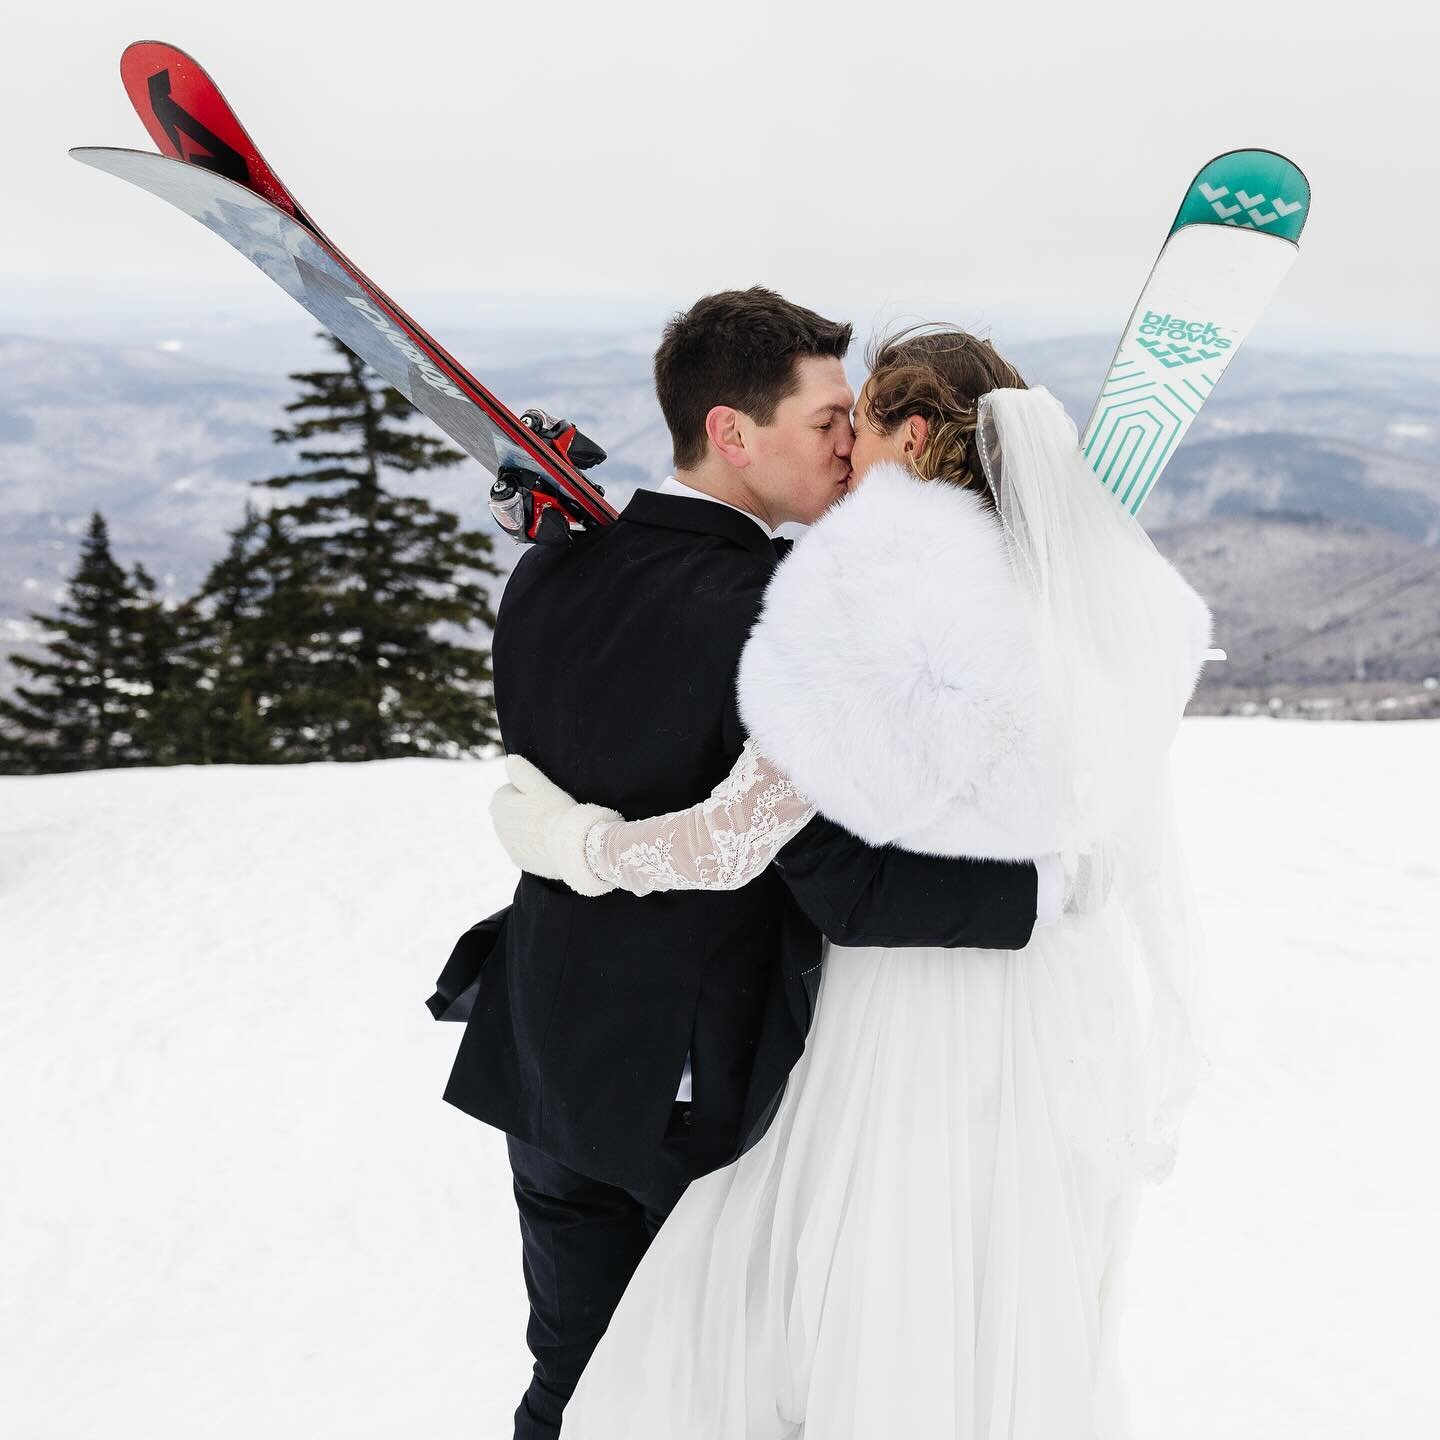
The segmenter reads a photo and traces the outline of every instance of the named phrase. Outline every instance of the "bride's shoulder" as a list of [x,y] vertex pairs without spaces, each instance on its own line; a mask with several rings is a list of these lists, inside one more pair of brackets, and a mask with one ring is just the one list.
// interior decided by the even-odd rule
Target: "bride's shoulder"
[[[982,794],[1015,814],[1036,815],[1046,739],[1039,710],[1039,679],[1032,634],[998,519],[980,497],[889,465],[872,467],[861,486],[815,524],[778,568],[742,657],[739,678],[740,713],[763,752],[784,768],[825,813],[873,844],[904,838],[936,853],[1032,853],[1041,826],[1006,825],[1003,846],[993,825],[984,837],[989,849],[951,849],[961,837],[914,828],[915,817],[965,794],[972,816]],[[966,832],[964,844],[979,845],[978,833]]]

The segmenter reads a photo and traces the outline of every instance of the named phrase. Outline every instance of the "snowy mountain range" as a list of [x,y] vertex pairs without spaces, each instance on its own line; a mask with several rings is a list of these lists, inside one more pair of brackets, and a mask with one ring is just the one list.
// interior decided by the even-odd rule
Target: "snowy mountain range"
[[[1417,681],[1440,670],[1440,357],[1316,353],[1300,357],[1250,348],[1238,356],[1144,511],[1145,524],[1216,606],[1221,641],[1232,654],[1231,682],[1326,681],[1365,671]],[[24,612],[53,610],[91,509],[104,511],[121,564],[142,561],[169,594],[192,591],[240,518],[250,481],[289,467],[270,437],[293,390],[285,370],[325,360],[322,348],[303,333],[256,329],[130,346],[0,335],[0,687],[8,684],[4,654],[33,647],[36,632]],[[476,333],[458,329],[442,338],[515,409],[534,403],[570,416],[611,452],[599,476],[621,506],[636,486],[655,485],[669,470],[669,441],[649,385],[650,331]],[[1072,337],[1006,346],[1032,384],[1047,384],[1083,424],[1114,343],[1105,337]],[[485,520],[483,475],[469,465],[424,478],[426,494],[478,523]],[[1374,610],[1358,581],[1389,569],[1411,582]],[[1263,658],[1281,646],[1285,664],[1275,669]]]

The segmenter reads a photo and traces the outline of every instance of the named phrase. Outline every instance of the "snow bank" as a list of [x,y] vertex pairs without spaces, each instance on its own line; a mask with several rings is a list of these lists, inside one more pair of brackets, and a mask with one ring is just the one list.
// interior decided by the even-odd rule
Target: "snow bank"
[[[0,780],[0,1409],[6,1433],[28,1440],[148,1437],[502,1437],[528,1372],[518,1238],[502,1139],[439,1101],[459,1030],[431,1022],[422,1002],[456,935],[507,900],[514,878],[485,821],[499,766],[409,760],[357,766],[179,769]],[[1213,1066],[1172,1182],[1151,1196],[1134,1256],[1129,1354],[1142,1438],[1432,1436],[1440,1397],[1432,1351],[1440,1337],[1440,1154],[1431,1107],[1440,1084],[1440,850],[1434,818],[1440,725],[1331,726],[1228,720],[1186,722],[1179,747],[1182,800],[1215,957],[1217,1029]]]

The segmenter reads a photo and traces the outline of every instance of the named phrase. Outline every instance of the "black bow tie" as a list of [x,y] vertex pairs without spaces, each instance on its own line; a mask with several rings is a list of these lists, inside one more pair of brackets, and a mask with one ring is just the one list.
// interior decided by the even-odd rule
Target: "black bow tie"
[[779,537],[773,537],[772,542],[777,558],[782,559],[789,553],[792,548],[794,543],[791,539]]

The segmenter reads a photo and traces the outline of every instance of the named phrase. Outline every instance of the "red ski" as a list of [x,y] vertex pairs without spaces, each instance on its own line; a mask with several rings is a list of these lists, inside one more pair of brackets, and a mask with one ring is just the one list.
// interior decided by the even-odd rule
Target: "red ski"
[[161,154],[97,148],[72,149],[74,158],[139,185],[180,208],[238,249],[446,432],[496,478],[492,506],[506,531],[519,540],[567,539],[573,531],[610,523],[617,513],[580,470],[601,460],[604,453],[573,429],[528,411],[524,421],[511,412],[343,254],[308,215],[261,154],[208,74],[185,52],[157,41],[128,46],[120,70],[127,93]]

